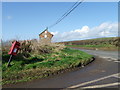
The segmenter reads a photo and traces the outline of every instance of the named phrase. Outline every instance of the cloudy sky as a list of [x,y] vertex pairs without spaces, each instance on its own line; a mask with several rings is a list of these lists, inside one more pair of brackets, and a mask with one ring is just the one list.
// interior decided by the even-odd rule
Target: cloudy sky
[[54,41],[59,41],[57,42],[61,41],[65,41],[78,40],[88,39],[97,38],[113,37],[119,36],[118,35],[118,23],[116,22],[105,22],[95,27],[90,28],[89,26],[83,26],[82,28],[73,30],[66,32],[61,33],[56,31],[57,32],[50,32],[54,35],[53,40]]
[[[116,2],[84,2],[81,4],[71,13],[64,19],[62,21],[52,28],[48,28],[48,29],[54,36],[52,40],[56,42],[63,41],[79,40],[95,38],[106,37],[114,37],[118,36],[118,10],[118,3]],[[38,36],[41,32],[54,23],[76,2],[4,2],[2,5],[2,16],[3,31],[2,38],[3,40],[18,39],[24,40],[31,39],[39,39],[39,36]]]

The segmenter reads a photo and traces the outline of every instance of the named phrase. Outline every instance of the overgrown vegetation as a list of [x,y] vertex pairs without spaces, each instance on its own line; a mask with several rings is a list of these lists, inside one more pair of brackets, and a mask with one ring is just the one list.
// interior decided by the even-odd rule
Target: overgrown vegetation
[[67,48],[62,44],[53,44],[55,43],[47,44],[42,44],[38,43],[35,41],[21,41],[21,49],[18,54],[18,55],[13,57],[13,59],[9,68],[6,67],[7,63],[8,60],[10,55],[7,54],[8,50],[4,47],[3,46],[2,62],[3,60],[2,69],[3,73],[2,74],[3,81],[2,82],[3,84],[7,84],[20,82],[27,81],[34,79],[36,79],[50,76],[51,75],[56,74],[64,70],[76,67],[81,67],[79,66],[85,65],[92,61],[92,55],[90,55],[84,52],[77,50],[75,50]]

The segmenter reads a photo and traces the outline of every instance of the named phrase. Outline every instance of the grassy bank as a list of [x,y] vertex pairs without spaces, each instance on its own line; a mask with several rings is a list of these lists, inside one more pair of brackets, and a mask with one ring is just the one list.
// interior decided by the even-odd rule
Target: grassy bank
[[30,56],[25,58],[24,59],[21,53],[20,53],[16,56],[13,59],[11,63],[11,67],[7,68],[6,66],[9,55],[5,54],[3,54],[3,58],[2,71],[3,69],[2,77],[3,79],[2,84],[4,85],[8,84],[12,84],[20,82],[29,81],[35,79],[47,77],[54,74],[57,74],[62,71],[66,69],[77,67],[79,67],[83,65],[85,65],[92,61],[92,55],[90,55],[84,52],[77,50],[75,50],[67,48],[64,48],[58,51],[55,51],[51,53],[37,54],[30,53]]
[[118,47],[114,46],[115,45],[105,44],[101,44],[99,45],[66,45],[67,47],[76,48],[88,49],[97,50],[111,50],[113,51],[116,50],[114,51],[118,50]]
[[120,42],[119,44],[120,40],[120,37],[110,37],[106,38],[100,38],[92,39],[82,40],[74,41],[60,42],[63,43],[68,47],[80,48],[87,49],[94,49],[97,50],[95,49],[99,50],[97,49],[102,50],[118,50],[120,46]]

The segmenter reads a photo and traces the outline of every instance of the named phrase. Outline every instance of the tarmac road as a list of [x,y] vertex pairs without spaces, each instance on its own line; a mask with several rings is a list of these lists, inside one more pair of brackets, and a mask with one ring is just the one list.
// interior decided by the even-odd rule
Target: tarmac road
[[118,65],[120,62],[118,60],[118,52],[114,51],[105,51],[91,50],[87,50],[81,49],[81,50],[89,53],[93,55],[95,55],[96,60],[86,66],[78,70],[73,71],[69,72],[68,72],[54,76],[47,78],[38,80],[34,80],[30,82],[26,82],[13,85],[8,85],[3,87],[6,88],[58,88],[62,89],[69,88],[83,89],[90,88],[118,88],[118,87],[120,84],[119,80],[120,78],[118,75],[120,74],[119,72],[118,74]]
[[119,57],[118,52],[119,51],[109,51],[95,50],[90,50],[82,49],[78,49],[85,52],[86,52],[90,54],[104,58],[110,58],[110,59],[118,61],[118,55]]

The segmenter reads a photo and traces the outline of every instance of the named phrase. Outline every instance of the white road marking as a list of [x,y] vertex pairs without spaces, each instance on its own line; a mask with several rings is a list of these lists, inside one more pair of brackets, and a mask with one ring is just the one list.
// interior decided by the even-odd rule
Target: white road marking
[[116,75],[115,75],[112,77],[119,78],[120,78],[120,74]]
[[106,60],[109,61],[114,61],[112,60]]
[[100,88],[112,86],[120,85],[120,83],[116,82],[118,83],[113,83],[101,85],[97,85],[85,87],[82,87],[82,89],[91,88]]
[[115,62],[120,63],[120,61],[112,61]]
[[109,57],[102,57],[102,56],[100,57],[108,60],[106,61],[112,61],[118,63],[120,63],[120,61],[117,59]]
[[113,60],[106,60],[108,61],[112,61],[118,63],[120,63],[120,61],[115,60],[117,61]]
[[120,73],[116,73],[118,74],[114,74],[104,77],[94,80],[86,82],[76,85],[68,87],[69,88],[75,88],[80,87],[84,85],[90,84],[98,81],[103,80],[107,78],[113,77],[120,74]]

